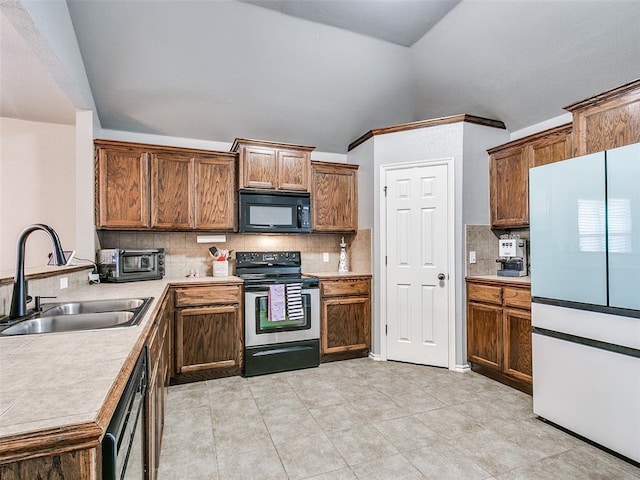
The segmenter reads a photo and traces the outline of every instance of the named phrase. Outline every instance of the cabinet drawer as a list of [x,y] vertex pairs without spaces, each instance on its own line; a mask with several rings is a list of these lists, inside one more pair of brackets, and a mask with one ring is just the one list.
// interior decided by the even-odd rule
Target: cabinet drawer
[[505,287],[503,290],[504,305],[507,306],[522,308],[530,310],[531,306],[531,295],[529,289],[513,288]]
[[332,296],[370,295],[370,281],[367,279],[346,279],[342,280],[320,281],[321,292],[321,296],[325,297]]
[[502,304],[502,288],[493,286],[481,285],[470,283],[467,286],[468,299],[470,300],[488,303]]
[[194,306],[208,305],[222,303],[239,303],[240,299],[240,285],[222,285],[224,286],[200,287],[195,287],[176,289],[175,294],[175,303],[176,307]]

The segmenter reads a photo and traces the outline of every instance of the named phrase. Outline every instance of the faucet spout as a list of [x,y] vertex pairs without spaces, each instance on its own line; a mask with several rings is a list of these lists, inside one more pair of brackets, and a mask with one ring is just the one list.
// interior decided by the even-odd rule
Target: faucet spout
[[52,260],[54,265],[65,265],[65,260],[64,253],[58,236],[54,229],[44,224],[34,224],[24,229],[20,235],[17,242],[17,254],[16,269],[14,277],[12,300],[10,313],[9,317],[13,319],[27,315],[27,284],[24,271],[25,251],[26,241],[30,234],[37,230],[45,231],[49,236],[52,244],[53,250]]

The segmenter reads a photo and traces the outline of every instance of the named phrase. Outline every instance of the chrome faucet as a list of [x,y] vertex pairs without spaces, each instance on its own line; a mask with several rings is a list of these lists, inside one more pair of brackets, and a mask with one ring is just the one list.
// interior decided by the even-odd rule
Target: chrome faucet
[[24,265],[25,249],[26,241],[30,234],[37,230],[44,230],[50,237],[53,249],[52,261],[53,265],[65,265],[65,256],[57,233],[49,226],[42,224],[34,224],[23,230],[18,239],[17,244],[17,256],[16,269],[14,279],[11,308],[9,318],[14,319],[27,315],[27,281],[25,280]]

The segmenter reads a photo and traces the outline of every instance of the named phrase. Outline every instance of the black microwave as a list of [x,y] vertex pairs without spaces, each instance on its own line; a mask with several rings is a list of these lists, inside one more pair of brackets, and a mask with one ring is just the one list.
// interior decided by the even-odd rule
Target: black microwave
[[250,233],[307,233],[311,231],[311,217],[310,194],[306,192],[297,193],[293,192],[239,190],[239,232]]

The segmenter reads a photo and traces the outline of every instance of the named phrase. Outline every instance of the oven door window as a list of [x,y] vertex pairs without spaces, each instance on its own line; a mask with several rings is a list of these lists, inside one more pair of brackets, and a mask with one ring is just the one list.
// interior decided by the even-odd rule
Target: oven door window
[[296,208],[288,205],[250,205],[249,210],[249,224],[255,226],[279,226],[290,227],[295,226],[294,220],[295,216]]
[[303,319],[291,320],[287,317],[281,321],[271,321],[269,318],[268,303],[268,299],[267,295],[261,296],[255,298],[255,304],[256,332],[259,334],[287,331],[302,330],[311,328],[311,295],[305,292],[301,295],[304,314]]
[[133,255],[129,256],[124,256],[122,260],[122,269],[123,273],[130,273],[151,272],[155,270],[155,256],[151,255]]

